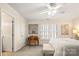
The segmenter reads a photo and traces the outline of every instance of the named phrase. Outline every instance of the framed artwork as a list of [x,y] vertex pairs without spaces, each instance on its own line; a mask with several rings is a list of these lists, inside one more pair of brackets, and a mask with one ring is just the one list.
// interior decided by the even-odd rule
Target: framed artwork
[[38,24],[30,24],[28,25],[29,29],[28,27],[29,33],[30,34],[38,34]]
[[61,27],[61,35],[69,35],[69,24],[62,24]]

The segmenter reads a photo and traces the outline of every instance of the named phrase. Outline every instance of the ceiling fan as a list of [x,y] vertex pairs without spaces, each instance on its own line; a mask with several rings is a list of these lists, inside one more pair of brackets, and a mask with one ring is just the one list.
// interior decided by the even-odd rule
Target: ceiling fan
[[49,17],[50,16],[54,16],[57,12],[60,7],[62,7],[62,4],[50,3],[49,3],[46,5],[47,9],[48,10],[45,10],[39,14],[42,14],[47,13]]

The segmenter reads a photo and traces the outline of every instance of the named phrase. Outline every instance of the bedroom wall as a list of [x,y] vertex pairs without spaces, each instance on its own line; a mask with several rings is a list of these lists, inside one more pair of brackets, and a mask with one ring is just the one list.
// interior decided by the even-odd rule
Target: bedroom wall
[[21,15],[22,14],[20,14],[9,5],[7,4],[0,4],[1,11],[2,10],[3,10],[9,14],[14,17],[14,51],[16,51],[23,47],[24,46],[26,42],[27,32],[27,20],[24,19]]
[[77,17],[72,20],[73,25],[79,25],[79,17]]
[[[34,20],[36,21],[32,20],[34,21],[30,20],[29,19],[28,24],[39,24],[37,25],[44,24],[50,24],[48,25],[53,24],[57,24],[57,26],[58,30],[57,28],[58,33],[57,34],[57,38],[63,38],[61,37],[67,38],[71,38],[72,36],[72,21],[70,20],[65,20],[57,19],[59,20],[56,19],[52,20],[54,19],[50,20]],[[69,35],[61,35],[61,24],[69,24]]]

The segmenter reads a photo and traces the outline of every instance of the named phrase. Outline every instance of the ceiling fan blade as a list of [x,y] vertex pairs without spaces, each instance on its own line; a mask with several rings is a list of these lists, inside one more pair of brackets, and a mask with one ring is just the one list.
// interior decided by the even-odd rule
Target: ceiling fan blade
[[48,11],[44,11],[39,14],[49,13],[48,12]]
[[61,7],[63,6],[61,5],[59,5],[51,9],[55,9],[55,10],[60,8]]
[[51,9],[51,7],[48,3],[47,5],[47,8],[50,9]]

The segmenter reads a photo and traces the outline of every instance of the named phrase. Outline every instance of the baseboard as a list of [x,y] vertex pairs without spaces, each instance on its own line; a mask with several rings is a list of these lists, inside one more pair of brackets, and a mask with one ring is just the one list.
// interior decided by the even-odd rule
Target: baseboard
[[14,51],[15,52],[16,52],[22,49],[27,45],[25,43],[22,47]]

